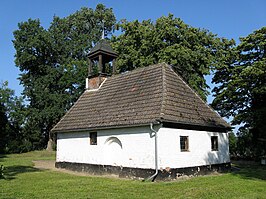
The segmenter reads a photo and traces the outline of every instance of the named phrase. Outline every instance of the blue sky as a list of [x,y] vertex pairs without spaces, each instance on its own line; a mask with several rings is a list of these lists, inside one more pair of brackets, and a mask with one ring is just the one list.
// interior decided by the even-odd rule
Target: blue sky
[[[13,31],[17,29],[17,24],[30,18],[34,19],[39,18],[43,27],[48,28],[51,21],[54,15],[64,17],[78,10],[82,7],[88,7],[95,8],[98,3],[102,3],[108,7],[112,7],[118,21],[124,18],[130,21],[136,19],[140,20],[149,19],[155,20],[163,15],[167,15],[171,12],[176,17],[180,17],[184,22],[195,27],[203,28],[207,29],[221,37],[225,37],[229,39],[233,38],[237,41],[240,36],[246,36],[255,30],[260,28],[266,25],[266,1],[264,0],[214,0],[135,0],[111,0],[107,1],[87,0],[0,0],[0,82],[8,80],[10,88],[16,90],[16,95],[20,95],[23,88],[19,84],[18,77],[20,72],[14,63],[14,59],[15,51],[12,43],[13,35]],[[206,82],[210,83],[210,77],[208,77]],[[209,101],[212,99],[209,96]]]

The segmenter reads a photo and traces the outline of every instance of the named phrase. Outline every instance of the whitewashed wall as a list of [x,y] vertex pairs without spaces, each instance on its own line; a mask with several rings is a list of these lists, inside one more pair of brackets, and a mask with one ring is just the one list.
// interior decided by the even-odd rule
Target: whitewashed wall
[[[164,169],[168,167],[173,168],[177,168],[198,166],[214,164],[225,163],[230,162],[229,156],[229,152],[228,133],[222,133],[212,132],[189,130],[178,129],[166,128],[161,128],[158,133],[159,157],[159,163],[160,167]],[[180,147],[180,136],[189,136],[189,152],[181,152]],[[211,151],[211,136],[218,136],[218,151]]]
[[[57,162],[69,162],[95,164],[142,168],[154,168],[154,138],[151,138],[149,125],[146,127],[126,128],[97,131],[97,145],[90,145],[89,132],[61,133],[58,134],[57,145]],[[166,128],[160,128],[160,130],[158,125],[157,131],[159,128],[158,135],[159,168],[164,169],[168,167],[173,168],[178,168],[223,163],[229,162],[228,135],[225,133],[216,133],[200,131],[185,130]],[[180,136],[189,136],[189,152],[180,152]],[[219,142],[219,151],[211,151],[211,135],[217,135]]]
[[[125,128],[109,130],[105,130],[97,131],[97,145],[90,145],[89,132],[61,133],[58,134],[57,143],[57,161],[60,162],[64,161],[68,162],[85,163],[94,164],[109,165],[129,167],[142,168],[154,168],[154,139],[149,138],[151,132],[148,126],[147,127]],[[118,138],[122,144],[122,147],[117,144],[113,138]]]

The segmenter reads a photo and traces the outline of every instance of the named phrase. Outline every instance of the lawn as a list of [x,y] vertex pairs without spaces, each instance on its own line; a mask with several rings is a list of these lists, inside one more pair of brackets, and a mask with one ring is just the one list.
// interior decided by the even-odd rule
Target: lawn
[[250,198],[266,198],[266,168],[258,165],[236,165],[241,169],[231,173],[219,175],[205,176],[171,182],[144,182],[135,180],[131,180],[90,176],[80,176],[54,171],[37,169],[33,167],[32,160],[53,160],[55,157],[55,153],[44,151],[35,151],[30,153],[6,155],[0,155],[0,165],[4,165],[5,169],[4,171],[5,179],[0,179],[0,198],[46,198],[44,199],[54,198],[59,199],[72,198],[150,198],[154,199],[159,198]]

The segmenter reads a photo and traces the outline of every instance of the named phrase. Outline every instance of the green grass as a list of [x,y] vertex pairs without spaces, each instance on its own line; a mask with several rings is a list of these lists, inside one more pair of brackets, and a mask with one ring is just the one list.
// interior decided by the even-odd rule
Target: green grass
[[73,198],[150,198],[154,199],[159,198],[245,198],[266,198],[266,168],[258,165],[235,165],[240,167],[239,171],[222,175],[197,177],[186,180],[171,182],[157,182],[155,183],[121,179],[98,177],[79,176],[55,171],[35,169],[33,166],[32,160],[53,160],[56,154],[44,151],[37,151],[23,154],[0,155],[0,165],[4,165],[4,169],[5,179],[0,179],[0,198],[46,198],[44,199],[54,198],[58,199]]

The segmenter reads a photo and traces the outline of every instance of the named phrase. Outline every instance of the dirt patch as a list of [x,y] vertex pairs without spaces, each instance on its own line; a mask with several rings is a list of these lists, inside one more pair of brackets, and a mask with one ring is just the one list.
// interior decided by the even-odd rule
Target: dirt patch
[[55,161],[53,160],[39,160],[37,161],[33,161],[34,165],[34,168],[36,168],[44,170],[50,170],[54,171],[61,172],[74,175],[81,176],[91,176],[113,178],[118,178],[118,176],[114,175],[104,175],[98,176],[100,175],[94,175],[84,172],[77,172],[69,170],[58,168],[55,167]]
[[35,169],[36,168],[45,170],[49,170],[61,172],[75,175],[80,176],[91,176],[87,173],[81,172],[76,172],[64,169],[58,168],[55,167],[55,161],[53,160],[40,160],[36,161],[33,161]]
[[34,165],[35,168],[42,169],[56,170],[55,165],[55,161],[53,160],[39,160],[37,161],[33,161]]

